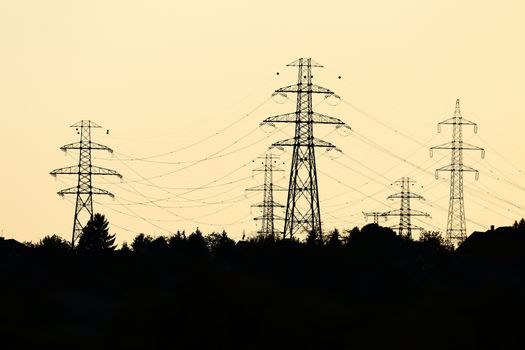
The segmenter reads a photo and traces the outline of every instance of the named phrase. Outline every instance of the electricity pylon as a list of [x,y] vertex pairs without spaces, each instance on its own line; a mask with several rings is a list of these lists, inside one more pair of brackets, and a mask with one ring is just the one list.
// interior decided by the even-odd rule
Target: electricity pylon
[[283,220],[283,218],[274,214],[274,208],[284,208],[284,206],[274,201],[273,195],[273,191],[285,191],[286,189],[273,183],[273,171],[284,171],[273,164],[279,159],[269,151],[264,156],[258,159],[264,159],[263,165],[253,170],[256,172],[264,172],[264,184],[262,185],[246,189],[246,191],[263,191],[263,201],[251,206],[263,209],[262,210],[262,215],[258,217],[254,218],[254,220],[261,221],[261,229],[257,232],[266,237],[270,236],[274,237],[282,231],[275,228],[274,220]]
[[477,124],[467,120],[462,117],[460,107],[460,101],[458,98],[456,102],[454,116],[442,122],[438,123],[438,133],[441,132],[441,125],[452,125],[452,141],[447,143],[430,148],[430,157],[433,157],[433,150],[451,150],[451,164],[442,167],[436,170],[436,180],[440,171],[450,172],[450,193],[446,237],[446,242],[452,245],[457,246],[466,239],[466,221],[464,203],[463,172],[474,172],[476,181],[479,177],[479,171],[463,164],[463,150],[476,150],[481,151],[481,157],[484,158],[485,154],[485,149],[463,142],[462,125],[469,125],[474,127],[474,133],[477,133]]
[[298,67],[298,80],[297,84],[289,86],[276,90],[274,94],[296,93],[296,112],[269,117],[260,124],[287,123],[295,123],[295,134],[293,138],[274,143],[273,147],[280,148],[286,146],[293,147],[284,230],[282,236],[292,238],[296,234],[309,234],[316,238],[322,238],[321,219],[315,153],[315,147],[336,148],[332,144],[314,137],[313,124],[333,124],[340,127],[345,125],[342,120],[314,112],[312,106],[313,94],[334,95],[331,90],[312,84],[312,67],[323,67],[310,58],[301,58],[287,65]]
[[373,211],[371,212],[362,212],[366,221],[368,220],[368,217],[372,217],[373,219],[373,223],[375,224],[379,224],[379,218],[383,217],[386,221],[386,217],[382,215],[383,213],[384,212]]
[[92,184],[92,175],[109,175],[123,177],[116,171],[92,165],[91,150],[104,150],[112,153],[113,151],[108,147],[91,141],[91,128],[100,128],[100,126],[89,120],[83,120],[70,126],[75,129],[80,136],[80,141],[62,146],[60,149],[65,152],[68,150],[79,150],[79,162],[77,166],[72,166],[53,170],[50,174],[53,176],[62,175],[78,175],[78,181],[77,186],[62,190],[57,193],[61,196],[68,195],[76,195],[76,201],[72,237],[71,243],[73,248],[82,233],[83,225],[82,223],[85,218],[91,219],[93,216],[93,195],[108,195],[113,197],[113,194],[105,190],[93,187]]
[[400,209],[385,212],[381,215],[385,217],[395,216],[400,218],[399,225],[390,227],[397,230],[399,235],[404,236],[410,239],[412,238],[412,230],[423,230],[423,228],[418,226],[412,225],[411,218],[414,217],[430,217],[430,214],[420,211],[411,209],[411,199],[417,199],[424,200],[423,196],[411,192],[410,187],[411,184],[416,182],[407,177],[403,177],[394,183],[401,185],[401,192],[389,196],[387,199],[400,199]]

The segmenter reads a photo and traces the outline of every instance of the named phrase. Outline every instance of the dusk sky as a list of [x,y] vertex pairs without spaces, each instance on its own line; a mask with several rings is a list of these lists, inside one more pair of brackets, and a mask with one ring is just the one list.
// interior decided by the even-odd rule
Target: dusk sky
[[[451,128],[443,128],[439,135],[435,124],[452,116],[456,99],[461,99],[463,116],[479,125],[478,134],[465,127],[464,141],[486,148],[486,160],[477,152],[466,153],[464,163],[481,171],[477,182],[472,174],[465,174],[465,204],[468,232],[509,225],[523,216],[525,180],[523,100],[525,50],[523,46],[525,3],[521,1],[428,0],[316,1],[193,1],[145,0],[37,1],[19,0],[0,2],[0,115],[3,122],[0,131],[0,222],[1,236],[27,241],[37,241],[45,235],[57,234],[69,240],[73,223],[74,195],[61,200],[56,191],[76,185],[75,176],[50,177],[49,171],[78,163],[77,152],[62,153],[59,146],[78,141],[78,134],[68,126],[86,118],[104,127],[93,132],[93,141],[113,147],[114,155],[96,152],[92,163],[119,171],[125,178],[94,178],[94,185],[115,193],[115,199],[96,196],[94,210],[106,214],[118,242],[129,241],[141,231],[155,236],[198,227],[205,232],[225,230],[235,239],[258,230],[253,218],[260,214],[249,206],[261,200],[261,193],[248,193],[243,189],[263,183],[260,174],[251,176],[257,160],[273,142],[291,137],[293,126],[280,124],[274,131],[258,127],[265,117],[295,111],[294,96],[280,105],[270,98],[275,89],[296,83],[296,70],[285,65],[301,57],[310,57],[326,67],[313,72],[315,83],[335,91],[343,101],[316,99],[315,110],[340,118],[354,130],[345,136],[330,126],[316,126],[315,135],[338,146],[345,155],[317,152],[323,230],[365,225],[362,211],[395,209],[400,203],[385,199],[400,189],[390,184],[406,175],[417,181],[413,189],[427,199],[423,202],[413,202],[413,208],[431,213],[432,219],[415,220],[417,225],[445,232],[449,192],[448,174],[436,181],[433,170],[450,163],[450,153],[439,151],[429,158],[429,147],[450,141]],[[276,174],[277,184],[287,186],[290,151],[280,154],[284,173]],[[285,204],[285,195],[276,193],[276,200]],[[384,225],[395,225],[398,220],[392,218]]]

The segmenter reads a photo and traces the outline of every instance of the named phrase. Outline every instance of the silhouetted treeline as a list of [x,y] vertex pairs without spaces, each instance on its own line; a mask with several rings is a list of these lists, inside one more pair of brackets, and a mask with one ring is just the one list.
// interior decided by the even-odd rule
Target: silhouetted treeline
[[87,226],[75,250],[59,236],[49,236],[34,244],[22,244],[12,240],[0,240],[0,267],[2,283],[0,290],[0,349],[198,349],[274,349],[278,348],[351,349],[399,348],[418,349],[521,349],[524,343],[525,309],[525,221],[488,231],[473,233],[456,251],[447,246],[437,233],[425,233],[420,241],[413,241],[397,236],[392,230],[372,224],[364,227],[332,232],[322,239],[308,239],[303,242],[261,236],[237,242],[229,238],[225,231],[206,234],[199,231],[157,237],[141,234],[117,250],[104,217],[97,214]]

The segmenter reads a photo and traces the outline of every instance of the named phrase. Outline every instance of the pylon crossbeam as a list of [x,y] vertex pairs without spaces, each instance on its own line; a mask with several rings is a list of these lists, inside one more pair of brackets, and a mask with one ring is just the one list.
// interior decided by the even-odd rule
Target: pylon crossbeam
[[332,144],[323,140],[322,140],[315,138],[313,140],[309,140],[307,139],[301,142],[297,142],[297,138],[291,138],[289,139],[276,142],[271,146],[275,147],[279,147],[288,146],[292,147],[296,145],[303,147],[313,147],[330,148],[334,148],[336,147]]
[[85,149],[85,143],[81,142],[77,142],[73,143],[70,143],[59,148],[64,151],[71,150],[81,150],[79,149],[86,150],[104,150],[113,153],[113,150],[107,146],[92,142]]
[[326,88],[316,85],[309,83],[307,84],[300,84],[292,85],[285,87],[279,89],[274,92],[279,93],[316,93],[328,95],[332,95],[335,93],[330,90]]
[[[264,120],[261,124],[270,123],[298,123],[296,122],[303,123],[307,123],[309,120],[301,120],[301,118],[297,118],[297,114],[295,111],[294,113],[290,113],[269,117]],[[346,125],[340,119],[315,112],[313,112],[311,122],[315,124],[323,124],[342,125]]]

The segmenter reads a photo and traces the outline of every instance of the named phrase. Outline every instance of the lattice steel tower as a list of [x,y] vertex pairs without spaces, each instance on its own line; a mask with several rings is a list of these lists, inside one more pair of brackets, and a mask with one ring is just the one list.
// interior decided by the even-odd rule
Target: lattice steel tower
[[275,228],[274,220],[284,220],[284,218],[274,214],[274,208],[284,208],[284,206],[274,200],[273,193],[275,191],[285,191],[286,189],[273,183],[273,172],[276,171],[280,172],[284,171],[275,165],[277,157],[273,155],[269,150],[265,156],[259,159],[264,159],[263,165],[253,170],[256,172],[264,172],[264,184],[256,187],[249,188],[245,191],[259,191],[263,192],[263,201],[251,206],[262,209],[262,215],[253,219],[261,222],[261,229],[257,232],[266,237],[271,236],[275,237],[278,234],[282,232]]
[[463,164],[463,150],[477,150],[481,151],[481,157],[484,158],[485,153],[484,149],[470,144],[463,141],[462,128],[463,125],[469,125],[474,127],[474,133],[477,133],[477,124],[467,120],[462,117],[460,107],[460,101],[458,98],[456,102],[454,116],[442,122],[438,123],[438,132],[441,132],[441,125],[452,125],[452,141],[447,143],[430,148],[430,156],[433,157],[433,150],[451,150],[451,164],[440,168],[436,170],[436,180],[440,171],[450,172],[450,194],[448,215],[446,236],[445,238],[448,243],[457,246],[466,239],[466,221],[464,205],[464,195],[463,172],[474,172],[476,180],[479,178],[479,171]]
[[312,234],[314,238],[322,238],[321,218],[319,200],[315,152],[316,147],[334,148],[335,146],[327,142],[314,137],[313,124],[334,124],[338,126],[344,126],[343,122],[339,119],[327,116],[313,111],[312,106],[313,94],[334,95],[331,90],[312,84],[312,67],[323,67],[309,58],[301,58],[287,66],[298,67],[298,80],[297,84],[289,86],[276,90],[274,94],[296,93],[296,112],[269,117],[261,123],[295,123],[295,136],[290,139],[277,142],[272,145],[276,147],[288,146],[293,148],[285,221],[283,236],[291,238],[296,234]]
[[114,197],[110,192],[92,186],[92,175],[109,175],[122,177],[118,172],[108,169],[92,165],[91,150],[104,150],[112,153],[113,151],[108,147],[91,141],[91,128],[100,128],[100,126],[88,120],[83,120],[70,127],[75,128],[80,136],[80,141],[62,146],[60,149],[65,152],[68,150],[79,150],[79,162],[77,166],[72,166],[54,170],[50,173],[52,176],[63,175],[78,175],[78,181],[77,186],[62,190],[57,193],[61,196],[68,195],[76,195],[76,201],[72,237],[71,243],[73,248],[82,232],[83,226],[82,222],[88,220],[93,217],[93,195],[108,195]]
[[380,215],[386,217],[395,216],[400,218],[399,225],[390,227],[397,230],[399,235],[408,237],[410,240],[412,237],[412,230],[423,230],[423,228],[412,224],[412,217],[430,217],[430,214],[420,211],[411,209],[411,199],[425,200],[422,196],[411,192],[410,185],[416,183],[408,177],[404,177],[394,183],[401,185],[401,192],[389,196],[388,199],[400,199],[400,209],[386,212]]

